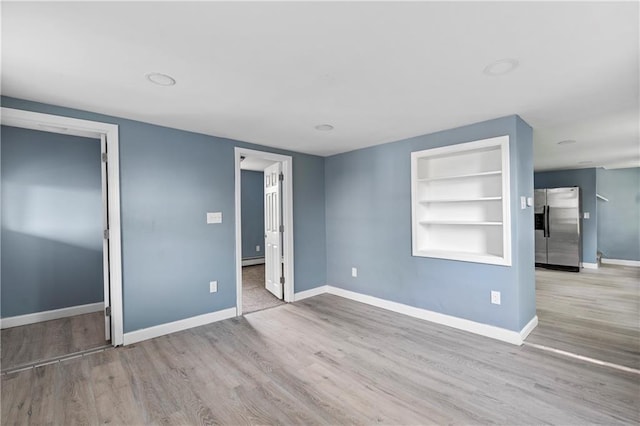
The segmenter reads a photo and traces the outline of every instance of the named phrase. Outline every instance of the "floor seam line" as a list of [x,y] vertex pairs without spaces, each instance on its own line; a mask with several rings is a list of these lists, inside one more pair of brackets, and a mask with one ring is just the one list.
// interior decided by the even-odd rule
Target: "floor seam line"
[[589,357],[566,351],[546,346],[533,343],[530,343],[525,341],[523,345],[528,346],[541,350],[558,354],[567,357],[580,360],[594,364],[602,366],[608,367],[627,372],[635,374],[640,375],[640,370],[629,367],[622,365],[600,360],[598,359]]
[[6,375],[35,368],[65,361],[82,357],[107,350],[112,348],[111,344],[84,350],[64,355],[49,358],[27,363],[8,368],[0,372],[0,375]]

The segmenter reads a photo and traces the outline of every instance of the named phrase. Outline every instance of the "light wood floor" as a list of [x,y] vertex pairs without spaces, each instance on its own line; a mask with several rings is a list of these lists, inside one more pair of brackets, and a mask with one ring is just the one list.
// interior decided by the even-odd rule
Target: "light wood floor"
[[0,363],[1,369],[5,370],[20,365],[52,358],[105,345],[104,316],[101,312],[80,315],[1,330]]
[[284,304],[284,301],[277,298],[265,288],[265,264],[258,264],[260,265],[246,266],[242,268],[243,289],[242,300],[244,314]]
[[50,423],[55,424],[302,424],[512,424],[639,424],[640,376],[561,357],[526,346],[518,347],[329,295],[321,295],[309,299],[81,358],[2,377],[2,424]]
[[597,270],[582,269],[580,273],[556,271],[536,268],[536,298],[539,323],[526,341],[633,368],[640,369],[640,268],[609,265],[603,265]]

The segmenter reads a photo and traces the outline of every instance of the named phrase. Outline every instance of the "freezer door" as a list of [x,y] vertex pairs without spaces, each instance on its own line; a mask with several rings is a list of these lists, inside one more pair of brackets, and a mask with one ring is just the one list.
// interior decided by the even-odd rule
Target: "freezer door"
[[547,210],[548,216],[547,227],[547,252],[548,264],[565,266],[580,267],[580,226],[579,217],[580,211],[579,192],[579,188],[555,188],[553,189],[547,189]]
[[534,191],[534,204],[535,226],[535,263],[547,264],[547,253],[546,222],[546,189],[539,189]]

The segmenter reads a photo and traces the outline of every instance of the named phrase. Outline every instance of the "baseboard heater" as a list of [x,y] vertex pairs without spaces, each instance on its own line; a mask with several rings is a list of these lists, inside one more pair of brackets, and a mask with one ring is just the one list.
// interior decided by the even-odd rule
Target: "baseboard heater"
[[264,264],[265,262],[265,258],[263,257],[251,257],[253,258],[248,258],[242,259],[242,266],[249,266],[253,265]]

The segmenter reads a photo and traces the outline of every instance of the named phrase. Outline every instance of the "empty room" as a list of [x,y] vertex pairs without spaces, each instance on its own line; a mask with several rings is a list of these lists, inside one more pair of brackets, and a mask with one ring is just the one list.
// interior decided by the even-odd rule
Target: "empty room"
[[0,117],[0,424],[171,424],[395,424],[640,424],[640,4],[629,2],[3,2]]

